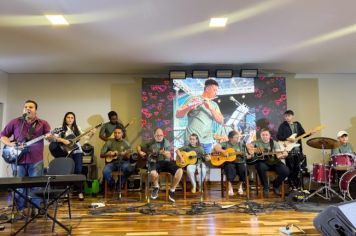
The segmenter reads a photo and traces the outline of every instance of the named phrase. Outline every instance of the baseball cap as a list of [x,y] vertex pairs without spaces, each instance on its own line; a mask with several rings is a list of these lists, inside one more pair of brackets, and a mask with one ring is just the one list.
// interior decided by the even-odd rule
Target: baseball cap
[[348,136],[348,133],[345,131],[339,131],[337,134],[337,138],[342,137],[344,135]]

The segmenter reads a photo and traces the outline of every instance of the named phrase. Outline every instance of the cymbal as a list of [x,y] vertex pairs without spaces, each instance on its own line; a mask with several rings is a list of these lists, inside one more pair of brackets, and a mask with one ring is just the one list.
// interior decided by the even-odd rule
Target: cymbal
[[331,138],[323,137],[317,137],[315,138],[309,139],[306,144],[314,148],[321,149],[332,149],[336,148],[340,146],[340,143],[336,140]]

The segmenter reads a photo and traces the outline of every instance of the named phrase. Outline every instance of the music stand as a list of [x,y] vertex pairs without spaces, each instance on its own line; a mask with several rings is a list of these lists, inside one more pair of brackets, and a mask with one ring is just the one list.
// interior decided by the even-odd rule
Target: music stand
[[[335,140],[330,138],[322,137],[316,137],[318,138],[313,138],[308,140],[307,143],[309,146],[322,150],[323,163],[322,164],[324,175],[325,181],[324,186],[323,186],[318,189],[313,193],[303,200],[303,202],[304,202],[316,195],[320,196],[321,197],[326,200],[330,200],[331,198],[331,192],[342,200],[345,201],[345,199],[339,194],[334,190],[331,187],[331,179],[330,177],[331,173],[331,169],[329,172],[329,176],[327,176],[325,161],[325,153],[326,149],[333,149],[339,146],[338,142]],[[324,191],[325,189],[325,193],[324,195],[320,194],[320,192]]]

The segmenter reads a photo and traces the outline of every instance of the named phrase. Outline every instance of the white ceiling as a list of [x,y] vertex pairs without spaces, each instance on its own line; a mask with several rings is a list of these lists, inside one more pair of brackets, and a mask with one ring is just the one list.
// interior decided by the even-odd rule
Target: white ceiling
[[[332,0],[194,0],[11,0],[0,2],[0,70],[10,73],[135,73],[164,71],[177,66],[197,67],[225,65],[233,67],[249,67],[278,70],[293,73],[356,73],[356,0]],[[42,14],[57,13],[65,15],[71,24],[69,27],[51,27]],[[224,29],[208,29],[209,17],[228,16],[228,26]]]

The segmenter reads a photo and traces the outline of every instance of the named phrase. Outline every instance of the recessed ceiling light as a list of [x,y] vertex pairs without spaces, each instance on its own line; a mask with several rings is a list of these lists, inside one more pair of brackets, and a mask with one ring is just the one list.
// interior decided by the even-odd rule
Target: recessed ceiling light
[[227,22],[227,18],[211,18],[210,21],[209,27],[225,27]]
[[68,21],[65,19],[63,15],[45,15],[47,18],[52,24],[53,25],[69,25]]

